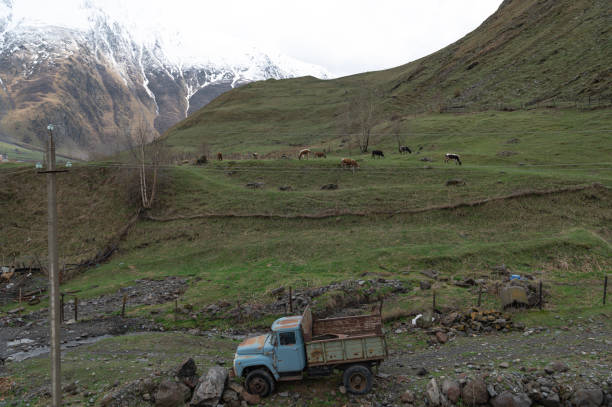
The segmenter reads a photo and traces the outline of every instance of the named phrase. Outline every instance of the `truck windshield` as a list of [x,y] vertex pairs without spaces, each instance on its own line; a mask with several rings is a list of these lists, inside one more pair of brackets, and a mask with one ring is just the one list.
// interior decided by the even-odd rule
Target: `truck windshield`
[[270,340],[270,344],[273,346],[276,346],[276,336],[274,332],[272,330],[268,335],[268,339]]

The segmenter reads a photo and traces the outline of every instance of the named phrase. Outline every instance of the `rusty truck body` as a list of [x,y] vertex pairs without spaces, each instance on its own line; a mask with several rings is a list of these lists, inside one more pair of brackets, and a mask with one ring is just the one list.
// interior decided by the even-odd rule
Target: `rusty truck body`
[[343,371],[343,383],[348,392],[355,394],[364,394],[371,390],[373,380],[372,369],[380,364],[388,354],[383,328],[381,314],[322,319],[314,319],[308,306],[302,316],[283,317],[275,321],[269,334],[246,339],[239,345],[234,358],[234,372],[237,376],[245,378],[247,391],[265,397],[274,391],[277,381],[300,380],[306,375],[311,376],[323,376],[332,374],[335,369]]

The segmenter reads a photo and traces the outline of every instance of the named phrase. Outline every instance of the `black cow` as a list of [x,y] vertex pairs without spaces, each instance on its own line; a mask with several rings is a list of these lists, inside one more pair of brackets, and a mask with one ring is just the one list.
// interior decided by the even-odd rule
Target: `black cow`
[[410,154],[412,153],[411,149],[407,146],[399,146],[399,150],[400,154],[406,153],[406,152]]
[[379,157],[384,158],[384,154],[383,151],[379,150],[373,150],[372,153],[372,158]]
[[462,164],[460,158],[460,157],[458,154],[448,153],[444,155],[446,156],[445,157],[444,162],[447,163],[451,160],[455,160],[457,165],[458,164],[460,165]]

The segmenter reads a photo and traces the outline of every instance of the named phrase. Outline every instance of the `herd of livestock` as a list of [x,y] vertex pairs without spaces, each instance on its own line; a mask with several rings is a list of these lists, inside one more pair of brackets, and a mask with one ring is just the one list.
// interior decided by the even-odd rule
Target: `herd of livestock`
[[[314,152],[310,149],[305,148],[299,151],[297,158],[301,160],[302,158],[307,159],[312,155],[316,158],[327,158],[325,151],[316,151]],[[348,158],[341,158],[341,168],[359,168],[358,162],[354,159]],[[447,153],[445,155],[444,162],[455,161],[456,164],[461,165],[462,163],[459,155],[455,153]],[[372,158],[385,158],[383,150],[372,150],[371,155]],[[402,154],[406,153],[411,154],[412,150],[407,146],[399,146],[399,153]],[[216,156],[218,161],[223,161],[223,155],[219,151]],[[251,157],[254,159],[258,159],[259,157],[258,153],[251,153]],[[281,158],[288,158],[287,154],[283,154]],[[419,151],[423,148],[419,147]]]

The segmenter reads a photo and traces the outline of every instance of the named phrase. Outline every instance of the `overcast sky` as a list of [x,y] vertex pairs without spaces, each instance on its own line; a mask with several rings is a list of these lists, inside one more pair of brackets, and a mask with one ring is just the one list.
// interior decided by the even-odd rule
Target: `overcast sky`
[[160,29],[167,33],[177,33],[184,38],[184,52],[201,53],[216,44],[224,44],[220,49],[247,47],[253,45],[264,51],[274,50],[303,61],[323,66],[335,77],[366,71],[394,67],[427,55],[455,41],[476,28],[500,6],[502,0],[362,0],[236,0],[230,1],[214,0],[13,0],[15,17],[42,20],[48,23],[77,26],[82,22],[82,14],[78,10],[84,4],[94,4],[119,19],[144,33],[152,29]]

